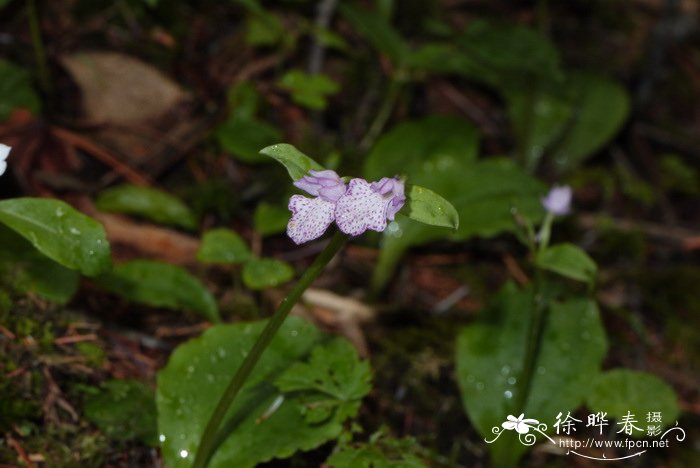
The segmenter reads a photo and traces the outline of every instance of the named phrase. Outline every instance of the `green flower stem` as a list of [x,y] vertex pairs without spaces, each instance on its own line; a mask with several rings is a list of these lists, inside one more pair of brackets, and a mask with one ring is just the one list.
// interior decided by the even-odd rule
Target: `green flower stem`
[[269,321],[243,362],[234,375],[213,412],[203,433],[192,467],[197,468],[203,468],[207,466],[217,446],[218,432],[225,415],[255,366],[291,310],[298,301],[303,293],[319,275],[347,240],[347,236],[337,230],[331,241],[308,268],[288,295],[279,306]]
[[32,41],[34,49],[35,57],[37,64],[40,84],[46,96],[51,96],[52,90],[52,84],[50,72],[48,65],[45,49],[41,33],[37,9],[36,4],[36,0],[27,0],[27,13]]
[[524,412],[530,392],[535,369],[535,364],[541,347],[542,337],[546,323],[548,304],[548,298],[546,294],[542,289],[543,282],[539,268],[535,274],[534,309],[529,321],[526,340],[526,346],[522,371],[518,384],[518,397],[515,402],[516,406],[516,412],[519,414]]

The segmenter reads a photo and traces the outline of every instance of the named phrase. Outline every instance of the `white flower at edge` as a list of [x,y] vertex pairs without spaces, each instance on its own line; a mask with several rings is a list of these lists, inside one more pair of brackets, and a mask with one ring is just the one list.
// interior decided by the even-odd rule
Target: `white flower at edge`
[[0,175],[1,175],[5,172],[7,165],[6,159],[11,151],[11,147],[8,146],[0,143]]
[[507,430],[511,430],[515,429],[519,434],[528,434],[530,427],[535,426],[540,422],[534,419],[524,419],[524,412],[517,417],[510,415],[507,416],[507,421],[502,423],[502,427]]

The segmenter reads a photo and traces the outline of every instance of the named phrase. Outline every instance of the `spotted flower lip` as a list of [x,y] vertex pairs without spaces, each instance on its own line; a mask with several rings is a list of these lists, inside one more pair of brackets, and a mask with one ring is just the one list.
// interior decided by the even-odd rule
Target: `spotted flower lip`
[[310,175],[305,176],[293,183],[296,187],[316,197],[320,197],[329,202],[337,202],[340,197],[345,194],[346,188],[345,184],[335,171],[331,170],[323,170],[321,171],[309,170]]
[[546,211],[554,215],[565,215],[569,213],[573,193],[571,187],[567,185],[563,186],[554,185],[546,196],[541,198],[541,202]]
[[404,182],[397,178],[384,178],[372,183],[360,178],[351,179],[347,187],[340,177],[332,170],[312,171],[293,184],[316,198],[311,198],[300,195],[292,195],[288,207],[293,213],[287,227],[287,234],[298,245],[320,237],[334,221],[343,233],[353,236],[359,236],[367,230],[384,231],[387,225],[387,220],[392,220],[405,203]]
[[7,167],[7,163],[6,160],[11,150],[11,147],[7,145],[3,144],[0,143],[0,175],[2,175],[5,171]]
[[377,182],[369,183],[363,179],[352,179],[346,192],[338,201],[336,205],[335,217],[336,223],[341,231],[352,236],[359,236],[368,229],[380,232],[384,232],[388,220],[393,220],[396,214],[405,203],[404,186],[403,182],[396,178],[384,178]]

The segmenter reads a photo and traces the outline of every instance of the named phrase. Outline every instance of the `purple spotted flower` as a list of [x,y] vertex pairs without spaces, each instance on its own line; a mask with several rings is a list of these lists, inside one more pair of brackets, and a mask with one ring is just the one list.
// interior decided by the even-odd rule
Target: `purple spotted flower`
[[0,175],[1,175],[5,172],[7,165],[7,164],[6,160],[11,150],[11,147],[4,144],[0,144]]
[[337,201],[335,212],[335,221],[341,231],[352,236],[357,236],[369,229],[380,232],[385,230],[387,223],[387,219],[393,220],[395,215],[405,203],[404,186],[403,182],[397,178],[384,178],[377,182],[369,183],[363,179],[351,179],[347,192]]
[[572,196],[572,190],[570,186],[560,186],[554,185],[545,198],[541,198],[542,204],[546,211],[554,215],[565,215],[569,213]]
[[300,195],[293,195],[290,199],[288,207],[293,213],[287,227],[287,235],[298,245],[320,237],[334,220],[336,203],[346,190],[345,184],[333,170],[312,171],[310,176],[306,176],[294,182],[295,186],[316,197],[310,198]]
[[346,186],[337,173],[331,170],[323,170],[321,171],[309,170],[310,176],[305,176],[294,182],[295,186],[314,196],[320,197],[327,201],[335,203],[346,191]]

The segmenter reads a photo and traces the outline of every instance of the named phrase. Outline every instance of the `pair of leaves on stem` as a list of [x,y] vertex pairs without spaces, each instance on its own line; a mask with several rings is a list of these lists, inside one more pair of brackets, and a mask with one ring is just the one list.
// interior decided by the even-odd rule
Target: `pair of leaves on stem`
[[[424,224],[458,229],[459,224],[459,217],[453,205],[436,193],[424,187],[408,184],[406,192],[406,206],[399,212],[409,218]],[[322,166],[289,144],[277,144],[262,149],[261,153],[276,160],[286,168],[292,180],[296,181],[309,174],[309,170],[324,170]]]

